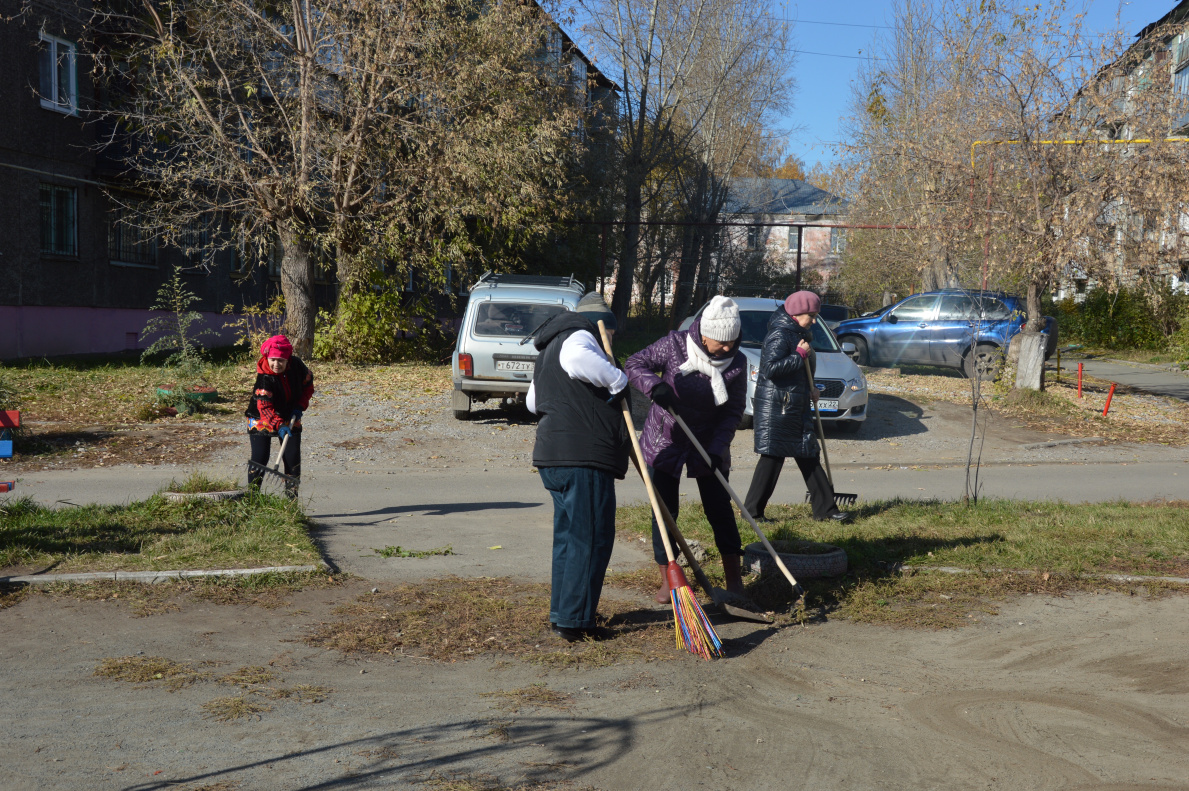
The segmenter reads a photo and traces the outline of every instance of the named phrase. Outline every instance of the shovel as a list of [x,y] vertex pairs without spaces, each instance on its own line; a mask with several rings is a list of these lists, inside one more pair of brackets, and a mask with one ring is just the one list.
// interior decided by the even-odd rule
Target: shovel
[[[805,370],[809,385],[811,399],[813,403],[812,407],[814,415],[822,454],[828,480],[833,491],[834,487],[830,465],[827,452],[822,421],[814,399],[812,397],[816,390],[813,375],[806,360]],[[858,494],[850,493],[842,493],[834,492],[834,499],[837,506],[856,504]],[[810,501],[810,495],[807,491],[806,502]]]
[[249,473],[256,472],[266,477],[274,476],[288,488],[296,488],[299,484],[299,479],[279,472],[286,446],[292,434],[295,419],[291,418],[289,425],[290,431],[281,443],[275,463],[271,466],[263,465],[257,462],[249,460],[248,465]]

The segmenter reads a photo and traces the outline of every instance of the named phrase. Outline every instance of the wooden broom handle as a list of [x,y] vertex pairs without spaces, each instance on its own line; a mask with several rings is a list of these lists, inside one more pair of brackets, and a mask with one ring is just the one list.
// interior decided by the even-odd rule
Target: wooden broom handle
[[[733,500],[743,516],[759,537],[790,584],[795,590],[798,584],[753,518],[747,510],[744,504],[720,470],[714,470],[718,479]],[[667,411],[683,430],[693,445],[698,451],[708,466],[713,467],[710,456],[685,422],[672,408]]]
[[816,406],[816,400],[813,395],[816,388],[812,372],[810,370],[808,358],[804,362],[810,390],[809,394],[810,406],[814,414],[822,454],[828,479],[832,491],[833,487],[832,474],[825,443],[823,426],[819,412]]
[[[639,469],[645,485],[653,512],[659,527],[665,525],[659,502],[646,467],[640,465]],[[643,456],[634,427],[629,405],[625,398],[621,404],[633,450],[638,459],[642,460]],[[604,348],[609,357],[613,360],[610,341],[604,322],[599,320],[598,325]],[[675,558],[667,530],[659,529],[661,535],[667,558],[670,563],[674,562]]]

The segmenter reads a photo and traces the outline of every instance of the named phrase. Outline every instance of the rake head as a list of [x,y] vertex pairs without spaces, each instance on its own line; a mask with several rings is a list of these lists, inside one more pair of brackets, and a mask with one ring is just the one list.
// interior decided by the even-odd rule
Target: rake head
[[[837,506],[845,506],[854,505],[857,501],[858,495],[854,493],[843,493],[835,492],[834,499]],[[811,495],[808,491],[805,496],[805,502],[808,503],[811,501]]]
[[266,479],[273,478],[287,487],[295,487],[299,485],[299,478],[281,473],[278,469],[253,461],[248,461],[249,478],[258,475]]

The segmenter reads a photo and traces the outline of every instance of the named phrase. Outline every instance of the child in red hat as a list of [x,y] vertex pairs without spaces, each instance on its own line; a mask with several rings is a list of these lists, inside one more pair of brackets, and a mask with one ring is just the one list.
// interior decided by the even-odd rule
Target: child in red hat
[[[266,340],[261,347],[261,355],[256,364],[257,377],[246,412],[252,461],[262,465],[268,465],[272,437],[276,436],[282,442],[288,437],[283,460],[286,475],[299,479],[300,473],[301,418],[314,391],[312,375],[306,365],[293,354],[293,347],[285,335],[276,335]],[[263,476],[249,467],[249,486],[259,487]],[[286,485],[286,495],[291,498],[297,497],[297,483]]]

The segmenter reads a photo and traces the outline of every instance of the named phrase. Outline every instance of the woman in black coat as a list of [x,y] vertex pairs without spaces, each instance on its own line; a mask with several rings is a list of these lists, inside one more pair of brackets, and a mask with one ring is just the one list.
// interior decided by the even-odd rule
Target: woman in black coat
[[850,515],[837,509],[832,486],[820,462],[820,452],[810,400],[817,401],[817,392],[810,390],[806,367],[812,372],[816,365],[816,355],[812,348],[812,327],[821,306],[820,297],[812,292],[800,291],[789,296],[782,307],[773,312],[763,344],[759,372],[753,401],[754,421],[754,449],[760,456],[745,502],[746,509],[755,519],[760,519],[774,490],[786,457],[794,457],[809,491],[815,520],[847,521]]

